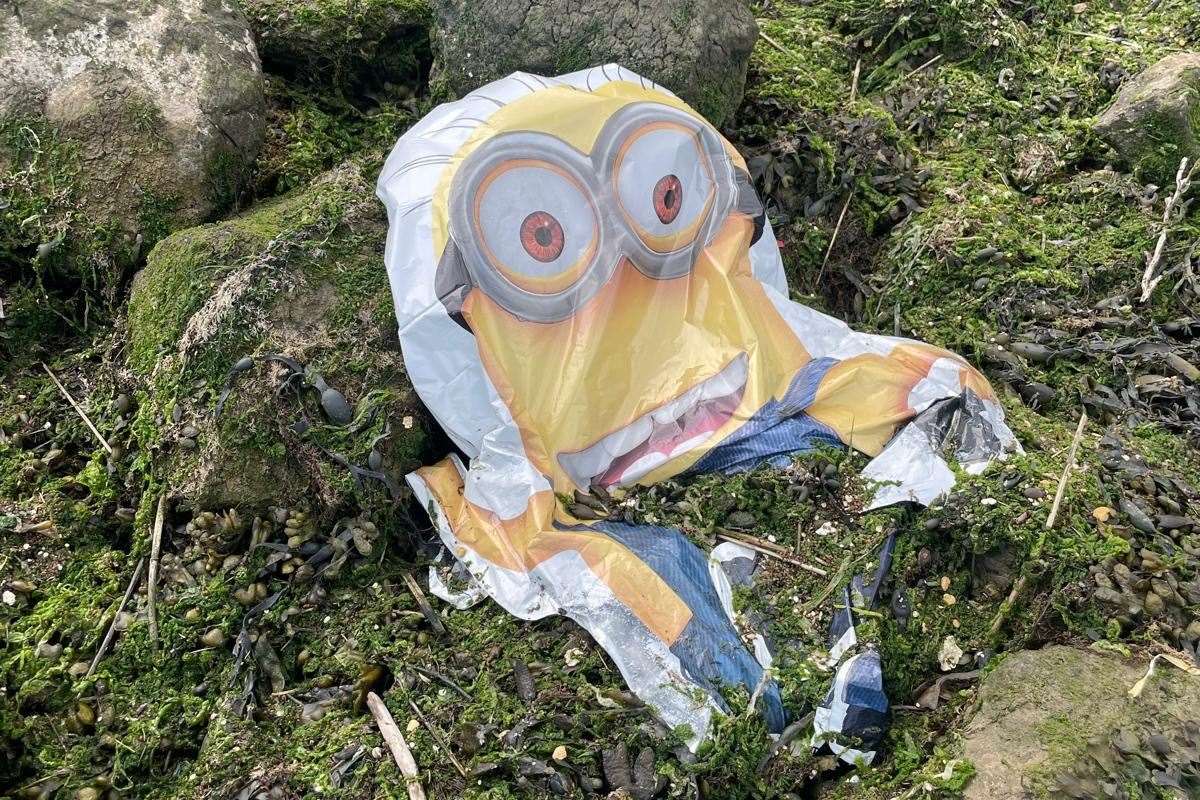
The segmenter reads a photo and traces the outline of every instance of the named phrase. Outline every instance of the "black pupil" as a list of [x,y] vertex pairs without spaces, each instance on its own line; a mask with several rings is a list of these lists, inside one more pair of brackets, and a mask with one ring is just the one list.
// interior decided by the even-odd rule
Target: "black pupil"
[[543,224],[535,228],[534,237],[538,244],[543,247],[546,247],[550,245],[552,240],[552,234],[549,225]]
[[676,196],[674,188],[669,188],[664,195],[664,204],[667,209],[673,209],[675,206]]

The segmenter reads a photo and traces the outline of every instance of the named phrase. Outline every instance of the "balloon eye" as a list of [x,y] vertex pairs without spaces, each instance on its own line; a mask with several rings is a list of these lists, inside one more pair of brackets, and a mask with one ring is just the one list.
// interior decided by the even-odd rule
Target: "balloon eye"
[[658,180],[654,188],[654,210],[661,223],[669,224],[676,219],[681,209],[682,201],[682,185],[678,177],[673,174],[668,174]]
[[555,217],[544,211],[535,211],[527,216],[521,224],[520,237],[522,245],[529,256],[540,262],[552,262],[562,254],[565,243],[565,236],[562,226]]

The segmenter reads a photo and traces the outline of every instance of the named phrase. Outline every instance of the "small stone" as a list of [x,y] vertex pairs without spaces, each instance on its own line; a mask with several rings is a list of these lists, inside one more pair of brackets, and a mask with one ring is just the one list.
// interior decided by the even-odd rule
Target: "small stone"
[[1040,500],[1045,498],[1047,494],[1041,487],[1031,486],[1023,490],[1023,495],[1030,500]]
[[1088,3],[1084,2],[1080,2],[1072,5],[1072,12],[1076,15],[1080,15],[1086,12],[1088,8]]
[[44,641],[39,643],[35,651],[37,656],[45,660],[55,660],[60,657],[64,649],[62,644],[52,644]]
[[99,800],[100,796],[99,790],[93,787],[83,787],[75,791],[74,796],[75,800]]
[[77,680],[87,675],[87,673],[90,666],[88,662],[84,661],[77,661],[68,668],[68,674],[73,678]]
[[216,648],[223,645],[226,637],[224,631],[219,627],[214,627],[202,635],[200,641],[206,647]]
[[943,591],[947,591],[951,585],[951,579],[947,576],[942,576],[940,580],[940,585]]
[[198,438],[199,433],[198,429],[192,425],[185,425],[180,432],[182,437],[192,439]]
[[561,762],[566,760],[568,753],[567,748],[563,745],[559,745],[554,750],[552,754],[552,759]]
[[1144,605],[1146,613],[1151,616],[1155,616],[1161,613],[1165,610],[1165,602],[1159,595],[1153,592],[1148,592],[1145,598]]
[[8,589],[4,589],[0,594],[0,601],[9,606],[14,606],[17,601],[17,597],[15,593]]
[[419,723],[417,719],[413,718],[414,719],[410,719],[406,727],[406,731],[411,734],[415,732],[420,727]]
[[1115,512],[1111,507],[1105,506],[1097,506],[1091,513],[1092,517],[1098,522],[1105,523],[1109,521]]
[[196,449],[197,445],[196,441],[193,439],[185,437],[179,439],[177,443],[181,448],[189,450]]
[[186,610],[184,617],[185,621],[192,622],[198,621],[201,617],[201,613],[199,608],[194,607]]
[[943,602],[946,606],[952,606],[956,604],[957,600],[954,595],[949,593],[945,593],[942,598]]
[[114,400],[113,405],[113,409],[115,413],[122,416],[130,410],[132,404],[129,395],[121,392]]
[[1192,621],[1187,627],[1185,631],[1185,636],[1192,641],[1200,640],[1200,619]]

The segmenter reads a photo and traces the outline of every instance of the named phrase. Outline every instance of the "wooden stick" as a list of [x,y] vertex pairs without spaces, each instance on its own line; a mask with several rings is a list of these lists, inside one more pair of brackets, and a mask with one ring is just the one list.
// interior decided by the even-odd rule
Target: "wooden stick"
[[438,634],[444,636],[447,632],[440,618],[430,604],[424,592],[410,574],[406,571],[401,573],[402,578],[415,598],[422,613]]
[[764,39],[769,44],[782,53],[795,58],[795,53],[789,50],[766,33],[760,30],[760,37]]
[[414,701],[410,699],[409,704],[420,721],[426,728],[437,743],[446,753],[453,765],[463,778],[468,777],[468,772],[458,760],[453,753],[445,740],[429,719],[424,715]]
[[113,453],[113,449],[99,432],[90,419],[47,365],[43,362],[40,363],[43,368],[55,384],[60,392],[69,403],[84,422],[104,449],[111,455]]
[[137,563],[123,597],[110,623],[99,648],[92,661],[85,676],[91,676],[109,648],[115,634],[115,624],[135,590],[141,575],[143,564],[146,558],[142,557]]
[[944,54],[939,53],[930,59],[906,74],[901,80],[901,82],[905,82],[923,70],[940,60]]
[[161,541],[164,523],[167,493],[165,490],[159,497],[152,533],[151,553],[148,571],[148,602],[149,634],[152,645],[156,646],[158,638],[158,623],[156,603]]
[[739,544],[767,556],[776,558],[791,564],[820,577],[828,577],[828,572],[818,567],[808,564],[788,555],[783,549],[757,537],[741,534],[735,534],[724,532],[717,532],[716,538]]
[[849,98],[849,102],[853,103],[856,98],[860,75],[861,65],[861,59],[857,59],[853,72]]
[[854,194],[853,188],[848,194],[840,213],[831,239],[824,256],[821,267],[819,271],[817,282],[819,284],[821,280],[832,251],[836,243],[847,211]]
[[400,730],[386,706],[376,693],[370,691],[367,696],[367,705],[375,720],[380,732],[405,780],[410,800],[426,800],[426,796],[421,785],[416,762]]
[[[1071,470],[1075,465],[1078,447],[1087,421],[1086,408],[1081,414],[1069,451],[1066,465],[1060,478],[1049,516],[1045,525],[1045,530],[1049,531],[1054,527]],[[1041,546],[1044,542],[1045,536],[1043,535],[1039,542],[1036,555],[1040,555]]]
[[[1070,473],[1075,464],[1078,448],[1087,420],[1086,408],[1082,413],[1069,450],[1066,464],[1060,478],[1049,516],[1042,533],[1029,554],[1033,560],[1040,557],[1048,532],[1054,527]],[[1006,620],[1028,584],[1028,573],[1024,570],[1014,584],[1008,596],[1001,605],[989,629],[989,640],[997,637]]]

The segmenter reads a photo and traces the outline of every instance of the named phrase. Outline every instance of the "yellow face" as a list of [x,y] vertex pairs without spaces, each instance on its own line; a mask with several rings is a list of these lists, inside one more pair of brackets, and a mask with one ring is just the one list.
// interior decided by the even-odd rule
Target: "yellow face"
[[475,337],[484,367],[520,430],[527,456],[559,489],[656,481],[687,469],[785,389],[809,356],[752,273],[748,254],[754,232],[742,159],[710,126],[676,99],[628,82],[612,82],[591,93],[560,87],[535,92],[496,111],[460,149],[434,197],[435,244],[442,253],[438,284],[457,289],[455,308]]

